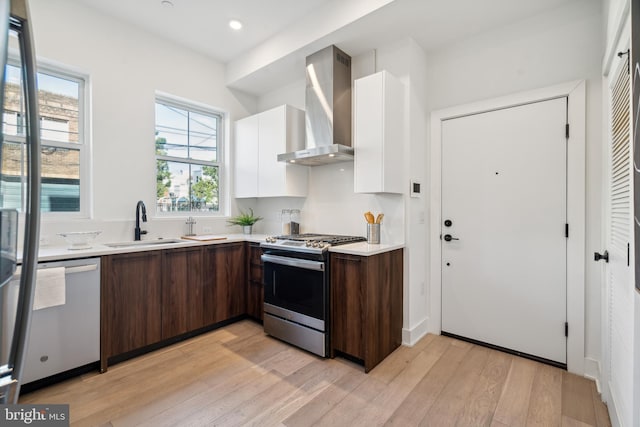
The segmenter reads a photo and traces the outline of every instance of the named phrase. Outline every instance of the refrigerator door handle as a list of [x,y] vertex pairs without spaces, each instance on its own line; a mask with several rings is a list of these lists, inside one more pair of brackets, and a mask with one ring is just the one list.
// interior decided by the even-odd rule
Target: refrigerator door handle
[[34,293],[38,255],[40,216],[40,189],[41,157],[39,108],[37,98],[37,72],[34,46],[27,4],[26,0],[11,0],[10,23],[12,29],[16,30],[20,47],[22,70],[22,76],[27,119],[26,136],[27,168],[27,195],[25,207],[25,216],[23,262],[14,332],[9,357],[9,367],[13,370],[12,375],[16,382],[14,386],[4,397],[0,397],[0,403],[17,403],[20,390],[20,384],[29,334]]

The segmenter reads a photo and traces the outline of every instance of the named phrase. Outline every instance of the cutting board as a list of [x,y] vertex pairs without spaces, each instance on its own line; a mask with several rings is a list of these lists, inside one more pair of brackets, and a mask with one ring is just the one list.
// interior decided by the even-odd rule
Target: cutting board
[[185,239],[199,241],[204,241],[223,240],[228,238],[226,236],[214,235],[197,235],[195,236],[183,236],[180,238]]

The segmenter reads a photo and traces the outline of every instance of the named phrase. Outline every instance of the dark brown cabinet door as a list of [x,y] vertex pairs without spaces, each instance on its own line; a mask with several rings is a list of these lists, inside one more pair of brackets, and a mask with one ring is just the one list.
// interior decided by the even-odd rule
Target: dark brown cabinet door
[[363,338],[366,344],[365,359],[365,372],[369,371],[379,363],[388,355],[401,345],[402,341],[403,268],[403,249],[400,249],[368,257],[367,274],[367,299],[366,304],[367,312]]
[[331,254],[331,294],[332,320],[332,348],[336,350],[364,360],[364,349],[363,334],[365,310],[363,306],[366,298],[365,292],[366,288],[363,283],[366,279],[366,258],[339,254]]
[[244,252],[244,242],[211,245],[205,249],[205,279],[204,283],[205,305],[205,318],[210,324],[230,319],[246,313],[246,278]]
[[263,320],[263,302],[264,298],[263,273],[263,265],[261,259],[262,251],[258,243],[247,243],[246,249],[247,253],[246,259],[247,259],[246,267],[247,275],[247,314],[256,319]]
[[191,247],[187,248],[171,249],[162,251],[162,338],[167,339],[205,326],[202,261],[202,247]]
[[115,255],[102,257],[101,274],[101,297],[102,301],[101,326],[101,349],[104,368],[106,368],[106,358],[123,353],[161,341],[161,251],[150,251],[146,252]]
[[363,361],[367,373],[402,343],[403,249],[365,257],[331,253],[331,264],[332,340],[332,352],[337,351],[353,356]]

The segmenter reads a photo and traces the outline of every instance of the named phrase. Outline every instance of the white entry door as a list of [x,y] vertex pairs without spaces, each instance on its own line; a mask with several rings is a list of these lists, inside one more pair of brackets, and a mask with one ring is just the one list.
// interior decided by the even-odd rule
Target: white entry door
[[442,129],[442,331],[451,334],[523,353],[566,365],[566,293],[567,215],[567,139],[566,134],[567,112],[567,98],[559,98],[443,121]]

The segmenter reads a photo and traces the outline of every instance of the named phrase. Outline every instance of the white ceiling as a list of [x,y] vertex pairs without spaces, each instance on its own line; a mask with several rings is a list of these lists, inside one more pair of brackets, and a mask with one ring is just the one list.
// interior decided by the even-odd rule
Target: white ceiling
[[[117,18],[127,21],[161,37],[169,39],[205,54],[223,63],[230,61],[266,39],[281,31],[297,19],[312,12],[312,11],[329,0],[170,0],[174,7],[163,6],[160,0],[76,0]],[[243,30],[235,31],[228,27],[228,22],[232,19],[240,20],[244,25]]]
[[[304,57],[315,50],[334,43],[352,56],[373,49],[387,42],[412,36],[427,52],[471,36],[532,17],[573,2],[600,0],[390,0],[388,4],[305,45],[291,44],[288,54],[239,79],[227,82],[232,86],[253,93],[264,93],[293,78],[297,70],[303,76]],[[173,7],[161,6],[161,0],[75,0],[143,28],[152,33],[191,48],[223,63],[238,63],[251,56],[265,58],[260,49],[262,44],[264,52],[273,48],[265,42],[276,37],[286,40],[286,33],[297,23],[304,22],[315,23],[314,18],[330,8],[344,8],[345,14],[371,0],[171,0]],[[230,19],[238,19],[244,23],[244,28],[237,33],[227,26]]]

